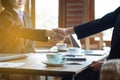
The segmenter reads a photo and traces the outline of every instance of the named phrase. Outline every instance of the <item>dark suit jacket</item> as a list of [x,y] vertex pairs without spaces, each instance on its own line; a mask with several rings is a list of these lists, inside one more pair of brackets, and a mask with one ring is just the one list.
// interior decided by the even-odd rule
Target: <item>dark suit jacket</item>
[[39,30],[33,29],[33,27],[31,23],[29,15],[24,12],[23,19],[24,17],[24,25],[23,27],[22,23],[18,17],[18,14],[16,12],[7,10],[5,10],[1,12],[0,15],[0,52],[3,53],[24,53],[33,52],[34,50],[34,45],[33,40],[40,41],[48,41],[48,39],[45,35],[45,30]]
[[76,26],[75,26],[74,30],[78,37],[78,39],[80,39],[91,35],[102,31],[110,28],[114,27],[112,39],[111,44],[111,49],[109,57],[109,59],[118,58],[120,58],[120,7],[118,8],[114,11],[110,13],[106,14],[106,15],[99,19],[93,20],[95,21],[88,22],[88,23]]

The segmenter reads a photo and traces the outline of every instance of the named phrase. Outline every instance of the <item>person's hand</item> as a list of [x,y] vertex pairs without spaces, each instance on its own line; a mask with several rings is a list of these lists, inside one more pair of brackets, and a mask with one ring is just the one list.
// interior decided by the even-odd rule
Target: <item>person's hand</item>
[[65,37],[69,35],[74,33],[74,27],[69,27],[67,28],[59,28],[53,29],[53,31],[64,36]]
[[89,66],[89,68],[95,71],[100,71],[101,67],[103,63],[104,62],[97,61],[93,61]]
[[68,35],[67,30],[66,28],[56,28],[51,31],[53,31],[57,33],[58,34],[60,34],[64,36],[65,37]]
[[60,33],[58,33],[52,30],[46,30],[46,36],[50,37],[50,40],[55,41],[53,42],[57,43],[65,39],[64,35],[63,35]]

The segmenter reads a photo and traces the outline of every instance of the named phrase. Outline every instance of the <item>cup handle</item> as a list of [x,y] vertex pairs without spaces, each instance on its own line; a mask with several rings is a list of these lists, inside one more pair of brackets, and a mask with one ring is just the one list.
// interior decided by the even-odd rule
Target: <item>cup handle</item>
[[67,58],[65,57],[63,57],[61,61],[61,63],[65,63]]

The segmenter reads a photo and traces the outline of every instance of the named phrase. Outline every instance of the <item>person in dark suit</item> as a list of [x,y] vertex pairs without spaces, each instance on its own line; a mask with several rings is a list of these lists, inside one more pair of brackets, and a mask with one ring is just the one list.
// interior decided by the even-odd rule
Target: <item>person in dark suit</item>
[[[32,25],[30,18],[30,16],[25,12],[20,9],[23,7],[24,7],[26,0],[1,0],[1,3],[4,9],[3,10],[0,14],[0,53],[5,53],[3,54],[10,53],[12,54],[17,53],[29,53],[34,52],[34,42],[32,41],[41,41],[45,42],[49,40],[48,37],[50,37],[50,40],[53,40],[53,42],[57,42],[63,38],[64,38],[64,37],[60,35],[55,33],[55,32],[49,30],[45,30],[35,29],[34,28]],[[29,76],[28,78],[27,75],[23,76],[19,75],[12,75],[12,77],[10,76],[11,79],[9,80],[29,80],[29,79],[31,80]],[[55,36],[60,36],[58,37]],[[20,12],[20,16],[19,14]]]
[[[54,31],[59,32],[57,33],[62,33],[64,36],[69,35],[73,33],[76,33],[79,40],[80,39],[81,39],[99,32],[109,29],[113,27],[114,28],[113,31],[112,39],[111,44],[111,49],[110,53],[108,57],[108,59],[115,59],[120,58],[120,8],[119,6],[116,10],[103,16],[102,18],[94,20],[84,24],[78,25],[73,27],[65,28],[54,29]],[[89,65],[90,69],[86,69],[86,70],[79,74],[75,77],[75,80],[99,80],[99,71],[101,68],[102,63],[98,62],[95,62],[95,60],[90,66]],[[63,80],[65,79],[64,77]],[[67,78],[66,80],[68,80]]]

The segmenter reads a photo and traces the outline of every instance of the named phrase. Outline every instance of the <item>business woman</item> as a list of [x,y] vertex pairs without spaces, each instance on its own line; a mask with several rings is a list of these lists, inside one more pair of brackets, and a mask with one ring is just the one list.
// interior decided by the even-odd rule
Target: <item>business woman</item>
[[[55,32],[47,30],[34,29],[31,22],[30,17],[27,13],[21,10],[22,6],[23,8],[26,2],[26,0],[1,0],[1,3],[4,9],[0,14],[0,53],[13,53],[11,54],[18,53],[29,53],[34,52],[34,42],[32,41],[48,41],[48,36],[52,39],[50,40],[54,40],[54,42],[56,42],[63,38],[61,35],[55,33]],[[29,78],[31,77],[30,76],[13,75],[9,77],[12,78],[9,80],[33,80]],[[55,36],[59,36],[59,38],[57,37]],[[20,16],[19,14],[20,12]]]
[[[69,35],[73,33],[76,33],[79,40],[80,39],[81,39],[94,34],[105,30],[114,27],[112,38],[111,45],[111,49],[108,59],[115,59],[120,58],[120,7],[119,7],[114,11],[112,12],[107,14],[101,18],[99,19],[94,20],[90,22],[84,24],[71,27],[67,28],[63,28],[55,29],[53,30],[59,33],[62,33],[64,36]],[[75,80],[99,80],[99,72],[101,68],[102,63],[96,62],[94,61],[90,66],[91,69],[88,69],[79,74],[75,77]],[[70,78],[65,77],[67,78],[63,78],[63,80],[67,80]]]

